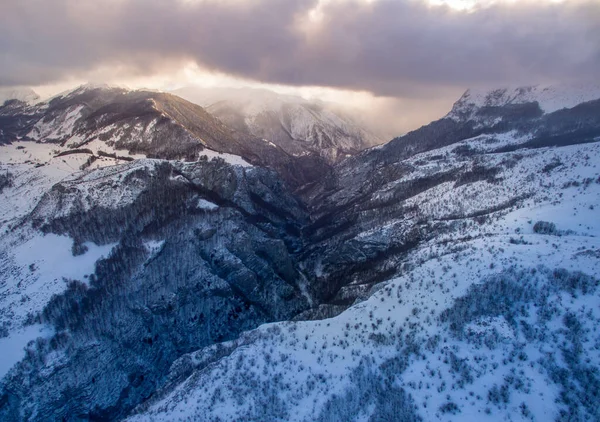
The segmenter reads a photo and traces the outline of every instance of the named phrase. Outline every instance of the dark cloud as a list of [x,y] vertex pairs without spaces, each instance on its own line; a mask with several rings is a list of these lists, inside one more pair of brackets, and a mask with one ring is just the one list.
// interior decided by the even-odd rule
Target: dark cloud
[[193,59],[203,67],[265,82],[295,85],[315,85],[366,90],[379,94],[416,97],[432,95],[437,90],[460,86],[513,84],[596,78],[600,71],[600,4],[595,0],[579,0],[557,3],[525,1],[513,5],[499,4],[465,13],[442,7],[430,7],[417,0],[380,0],[369,3],[351,0],[331,2],[322,7],[322,20],[308,24],[307,15],[319,0],[232,0],[228,1],[204,0],[180,2],[172,0],[98,0],[91,2],[76,0],[3,0],[0,6],[0,85],[30,85],[54,82],[67,76],[82,75],[100,66],[119,66],[131,74],[151,74]]

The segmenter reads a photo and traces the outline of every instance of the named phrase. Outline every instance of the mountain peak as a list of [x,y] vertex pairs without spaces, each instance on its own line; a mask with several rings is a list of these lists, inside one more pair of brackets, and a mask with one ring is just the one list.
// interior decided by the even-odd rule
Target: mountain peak
[[276,145],[292,156],[299,157],[310,155],[322,157],[331,164],[382,142],[377,136],[364,129],[350,117],[339,111],[332,104],[317,100],[308,100],[303,97],[283,94],[264,89],[248,88],[203,88],[192,87],[179,89],[174,93],[202,106],[206,107],[207,111],[231,127],[242,133],[263,139],[271,145]]
[[130,89],[123,86],[107,84],[108,83],[95,83],[89,82],[84,84],[80,85],[74,89],[68,91],[67,95],[75,94],[79,94],[90,91],[99,90],[103,91],[110,90],[119,90],[125,92],[131,91]]
[[28,87],[10,87],[6,88],[0,88],[0,105],[4,104],[10,100],[16,100],[27,103],[32,104],[38,101],[40,97],[35,91]]
[[446,117],[455,120],[469,120],[476,111],[484,107],[498,107],[537,102],[544,113],[550,113],[567,108],[572,108],[579,104],[600,98],[600,84],[582,84],[575,84],[542,85],[511,87],[490,90],[480,89],[468,89],[454,105],[451,111]]
[[203,107],[207,107],[223,101],[232,101],[238,103],[245,103],[252,104],[270,102],[285,103],[308,103],[309,101],[299,96],[284,94],[262,88],[241,87],[237,88],[231,87],[216,87],[206,88],[196,86],[184,87],[171,92]]

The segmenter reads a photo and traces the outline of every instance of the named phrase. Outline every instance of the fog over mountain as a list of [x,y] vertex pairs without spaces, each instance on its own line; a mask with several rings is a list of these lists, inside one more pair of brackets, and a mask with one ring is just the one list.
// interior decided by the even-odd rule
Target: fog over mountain
[[[460,93],[469,88],[493,89],[501,86],[595,80],[600,69],[599,55],[600,21],[597,0],[525,0],[517,2],[502,0],[295,0],[275,3],[265,0],[174,0],[102,0],[91,2],[64,0],[29,2],[5,0],[0,7],[0,86],[38,86],[44,89],[57,84],[63,87],[89,81],[124,83],[136,87],[153,87],[165,90],[226,78],[249,83],[272,84],[297,88],[322,87],[345,92],[358,92],[393,99],[398,112],[381,120],[382,127],[390,126],[402,133],[412,130],[442,115]],[[401,125],[383,124],[387,121],[405,120],[407,115],[417,122],[404,121]],[[351,100],[364,106],[363,97]],[[388,114],[383,106],[379,114]]]
[[29,85],[50,82],[75,73],[84,73],[100,66],[117,67],[131,74],[149,74],[160,69],[171,70],[185,60],[192,59],[206,68],[265,82],[293,85],[314,85],[372,91],[382,95],[420,96],[447,86],[497,85],[554,80],[592,79],[597,75],[600,28],[597,3],[593,0],[504,2],[488,1],[462,12],[451,8],[456,1],[437,7],[426,1],[360,0],[329,1],[295,0],[274,3],[270,1],[190,1],[134,0],[85,3],[72,0],[53,0],[35,3],[9,0],[2,4],[0,33],[3,44],[1,85]]
[[211,89],[193,88],[182,88],[173,92],[204,107],[207,111],[238,131],[260,137],[282,148],[292,155],[316,154],[325,158],[328,162],[333,163],[362,150],[379,144],[383,142],[378,136],[363,128],[337,105],[316,100],[311,102],[299,96],[283,95],[267,90],[215,88]]
[[591,0],[291,0],[177,0],[5,1],[0,6],[0,421],[534,421],[600,421],[600,56],[600,4]]

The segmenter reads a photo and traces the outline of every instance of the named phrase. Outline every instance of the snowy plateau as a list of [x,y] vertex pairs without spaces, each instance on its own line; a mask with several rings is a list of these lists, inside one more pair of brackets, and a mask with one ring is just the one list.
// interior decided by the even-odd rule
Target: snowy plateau
[[464,93],[446,117],[375,148],[366,149],[331,165],[323,175],[309,181],[280,171],[298,162],[261,138],[249,138],[174,96],[116,91],[106,88],[83,88],[44,103],[30,104],[31,94],[20,95],[0,107],[0,301],[0,420],[262,421],[600,421],[600,123],[600,90],[590,87],[555,86]]

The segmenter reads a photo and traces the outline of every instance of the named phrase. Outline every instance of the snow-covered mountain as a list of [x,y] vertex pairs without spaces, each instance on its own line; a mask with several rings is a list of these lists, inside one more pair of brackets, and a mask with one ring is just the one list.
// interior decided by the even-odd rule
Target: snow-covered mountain
[[530,103],[537,103],[543,113],[552,113],[559,110],[572,108],[582,103],[600,99],[600,84],[596,85],[582,84],[578,85],[570,84],[569,85],[527,86],[512,88],[506,88],[489,91],[485,90],[467,90],[463,96],[456,102],[448,117],[460,120],[469,119],[476,115],[477,111],[483,108],[505,107]]
[[24,87],[18,88],[0,88],[0,106],[4,105],[7,102],[13,100],[30,104],[35,104],[40,98],[38,94],[30,88]]
[[131,90],[108,86],[84,85],[74,90],[63,93],[47,101],[32,106],[21,102],[0,107],[0,144],[20,140],[29,140],[57,144],[62,148],[61,152],[74,151],[85,154],[87,150],[108,149],[119,151],[119,155],[140,154],[155,158],[195,160],[200,154],[210,156],[216,153],[225,153],[240,156],[247,162],[276,169],[291,185],[296,186],[313,181],[330,168],[321,157],[295,157],[260,138],[237,131],[227,126],[200,107],[174,95],[155,91]]
[[173,92],[184,98],[203,106],[212,114],[229,126],[242,132],[256,136],[280,147],[290,154],[298,156],[313,154],[324,157],[329,163],[334,163],[348,156],[353,155],[362,150],[383,143],[379,138],[329,104],[317,101],[309,101],[301,97],[279,94],[265,89],[233,88],[183,88]]
[[0,347],[11,355],[0,368],[0,420],[77,419],[116,420],[403,420],[541,420],[582,421],[599,419],[600,339],[595,328],[600,320],[600,167],[600,98],[542,111],[542,101],[531,95],[525,101],[477,105],[468,116],[444,118],[380,147],[368,149],[335,165],[328,175],[292,193],[277,173],[229,155],[189,162],[144,158],[126,162],[100,161],[79,172],[79,154],[57,156],[46,150],[55,144],[22,141],[0,147],[0,207],[5,214],[0,229]]
[[[122,417],[164,383],[170,364],[184,353],[235,337],[241,332],[270,321],[289,319],[309,307],[305,282],[293,255],[301,244],[297,230],[307,216],[273,170],[227,162],[219,155],[210,160],[188,162],[146,159],[63,175],[59,182],[43,173],[66,162],[58,159],[38,168],[31,160],[3,163],[0,171],[3,176],[2,203],[8,210],[19,209],[0,223],[0,347],[3,351],[0,419],[8,421],[51,418],[112,420]],[[27,147],[15,153],[29,154]]]
[[594,327],[598,320],[600,266],[597,215],[600,193],[598,100],[553,113],[518,114],[508,106],[494,111],[500,116],[517,115],[501,124],[476,128],[479,123],[468,119],[456,124],[445,119],[336,165],[333,176],[303,193],[313,221],[303,232],[310,238],[302,261],[319,307],[303,316],[319,317],[335,315],[347,305],[352,307],[330,320],[269,324],[226,344],[188,354],[172,365],[171,384],[140,408],[131,420],[217,419],[294,420],[587,420],[597,419],[598,353]]

